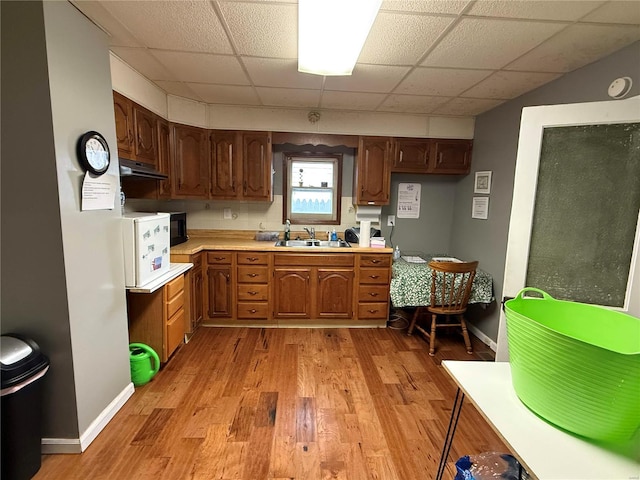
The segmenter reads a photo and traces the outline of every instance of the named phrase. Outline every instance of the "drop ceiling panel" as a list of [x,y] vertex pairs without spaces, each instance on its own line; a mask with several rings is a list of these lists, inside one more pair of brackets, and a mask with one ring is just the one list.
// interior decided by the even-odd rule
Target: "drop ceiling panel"
[[605,2],[602,0],[586,1],[564,0],[538,0],[534,1],[530,0],[517,2],[501,0],[502,1],[481,1],[474,3],[467,13],[473,15],[488,17],[516,18],[525,19],[554,20],[576,21],[583,16],[597,8]]
[[193,90],[204,102],[214,104],[243,105],[260,105],[259,98],[252,87],[240,86],[198,84],[191,83],[186,85]]
[[452,18],[420,15],[411,15],[380,12],[375,21],[357,62],[364,63],[394,65],[413,65],[420,59],[453,20]]
[[[88,1],[72,0],[73,4],[107,33],[113,53],[166,92],[197,102],[209,102],[219,108],[233,104],[290,108],[330,110],[336,116],[338,109],[367,118],[367,112],[384,112],[391,117],[399,117],[396,112],[416,116],[474,115],[512,98],[640,40],[640,0],[508,0],[384,0],[352,75],[345,77],[323,77],[297,72],[297,0],[272,0]],[[339,36],[344,34],[331,24],[317,25],[317,31]]]
[[395,90],[394,93],[434,96],[455,96],[470,88],[491,74],[491,70],[437,69],[439,68],[415,68],[408,76]]
[[460,21],[455,27],[427,57],[421,65],[430,66],[472,68],[485,68],[499,69],[512,60],[527,52],[564,28],[567,24],[538,22],[476,19],[468,18]]
[[441,14],[451,14],[456,15],[462,12],[462,11],[467,4],[472,3],[468,1],[450,0],[445,1],[439,0],[423,0],[419,1],[413,0],[386,0],[382,2],[381,10],[390,10],[412,12],[432,13]]
[[435,109],[433,113],[441,115],[471,116],[475,116],[493,108],[504,102],[503,100],[485,99],[477,99],[455,98]]
[[320,94],[319,90],[300,89],[280,88],[257,87],[256,90],[263,104],[267,106],[299,107],[304,108],[310,107],[315,108],[319,105],[320,99]]
[[500,71],[493,74],[473,87],[461,94],[461,97],[486,98],[499,99],[510,99],[515,98],[526,92],[530,91],[559,77],[561,74],[549,73],[517,72],[510,72]]
[[222,13],[231,33],[232,40],[239,54],[252,56],[282,58],[297,58],[297,5],[268,3],[221,2]]
[[403,78],[409,71],[410,67],[388,66],[381,66],[361,64],[357,64],[351,76],[331,76],[326,78],[325,83],[325,89],[329,90],[370,92],[379,93],[391,91]]
[[532,70],[563,73],[571,71],[592,62],[594,58],[600,58],[617,50],[625,45],[640,39],[640,29],[636,26],[579,25],[573,25],[532,51],[505,67],[509,70]]
[[186,1],[146,1],[102,2],[103,6],[113,15],[140,41],[150,48],[173,50],[232,54],[231,47],[224,30],[214,10],[209,2]]
[[434,111],[434,109],[450,100],[452,98],[450,97],[420,96],[416,95],[389,95],[378,109],[380,111],[423,114],[428,114]]
[[592,22],[610,23],[633,24],[640,24],[640,2],[637,0],[624,0],[620,1],[614,1],[606,3],[599,8],[584,17],[581,21]]
[[321,101],[321,107],[329,109],[352,110],[367,110],[372,111],[384,100],[385,95],[381,94],[367,93],[359,93],[332,91],[324,91]]
[[[203,53],[192,53],[165,51],[156,50],[151,52],[162,64],[170,68],[175,78],[185,82],[242,85],[249,85],[250,83],[237,59],[233,56],[215,55]],[[168,78],[159,78],[162,80],[172,80]]]
[[169,94],[177,96],[182,97],[193,99],[200,101],[204,101],[191,89],[185,83],[176,81],[169,81],[159,80],[154,82],[162,89]]
[[101,28],[109,34],[109,44],[115,46],[120,46],[141,47],[144,45],[129,31],[108,11],[103,7],[103,2],[93,1],[86,1],[72,1],[71,3]]
[[298,63],[297,59],[272,59],[264,58],[244,57],[243,62],[254,85],[258,86],[273,87],[308,88],[313,88],[320,89],[322,86],[323,77],[321,76],[298,72]]

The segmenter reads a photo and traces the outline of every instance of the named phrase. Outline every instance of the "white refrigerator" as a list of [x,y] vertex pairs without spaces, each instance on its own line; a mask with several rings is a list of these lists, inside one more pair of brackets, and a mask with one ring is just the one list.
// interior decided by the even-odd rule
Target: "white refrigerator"
[[170,236],[169,227],[170,213],[155,213],[133,212],[123,215],[123,229],[125,272],[125,283],[127,287],[141,287],[168,272],[170,268]]

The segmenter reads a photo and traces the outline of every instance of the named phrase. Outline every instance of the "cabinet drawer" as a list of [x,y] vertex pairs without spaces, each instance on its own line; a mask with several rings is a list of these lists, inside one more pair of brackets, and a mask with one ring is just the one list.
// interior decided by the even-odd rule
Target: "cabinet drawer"
[[182,290],[172,298],[166,301],[166,318],[171,318],[179,309],[184,307],[184,290]]
[[184,336],[184,309],[179,309],[174,316],[169,319],[166,326],[166,341],[167,357],[169,357],[178,346],[183,342]]
[[178,294],[184,290],[184,275],[180,275],[165,285],[166,299],[168,302],[172,299]]
[[239,266],[237,269],[237,283],[267,283],[268,279],[268,267],[252,266]]
[[237,307],[237,319],[266,319],[268,316],[268,302],[238,302]]
[[238,285],[237,292],[237,297],[239,301],[264,301],[268,300],[268,285],[257,285],[245,284],[243,285]]
[[391,264],[391,255],[383,255],[360,255],[359,265],[363,267],[389,267]]
[[360,270],[360,284],[390,284],[390,276],[391,270],[387,268],[364,268]]
[[379,302],[377,303],[362,303],[358,305],[358,319],[379,319],[388,317],[388,303],[383,303]]
[[274,265],[311,266],[354,266],[354,255],[350,253],[342,253],[333,255],[321,254],[298,254],[293,253],[289,254],[274,254]]
[[232,252],[207,252],[207,264],[232,264]]
[[380,285],[373,284],[369,285],[360,285],[358,292],[358,302],[376,302],[387,301],[389,296],[389,287],[386,285]]
[[248,252],[244,253],[237,253],[237,264],[250,265],[254,264],[257,265],[268,265],[268,253],[260,252]]

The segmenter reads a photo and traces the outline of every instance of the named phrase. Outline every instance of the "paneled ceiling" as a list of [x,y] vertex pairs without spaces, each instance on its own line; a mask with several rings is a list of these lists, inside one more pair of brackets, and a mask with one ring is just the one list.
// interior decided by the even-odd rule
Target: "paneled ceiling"
[[[384,1],[352,75],[347,77],[325,77],[297,72],[297,0],[272,0],[92,1],[74,0],[73,4],[109,34],[112,52],[167,93],[211,104],[254,106],[316,110],[333,110],[463,116],[475,116],[607,55],[640,39],[640,0],[547,0],[543,1],[497,0],[412,0]],[[329,23],[315,27],[321,32],[340,35]]]

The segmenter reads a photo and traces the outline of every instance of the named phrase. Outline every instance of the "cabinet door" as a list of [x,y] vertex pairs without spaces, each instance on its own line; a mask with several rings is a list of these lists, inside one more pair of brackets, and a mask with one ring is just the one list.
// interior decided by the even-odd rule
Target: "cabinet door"
[[157,160],[156,156],[157,144],[156,117],[153,113],[134,103],[133,108],[135,131],[135,136],[134,147],[136,160],[148,163],[157,167]]
[[172,178],[172,184],[173,196],[179,198],[208,198],[209,188],[209,163],[207,159],[208,142],[205,129],[181,125],[173,125],[174,155]]
[[385,205],[389,203],[390,181],[390,139],[387,137],[360,137],[359,146],[354,175],[354,193],[356,197],[356,205]]
[[171,198],[171,165],[170,132],[169,124],[165,119],[157,118],[157,167],[160,172],[168,175],[168,179],[158,181],[158,198],[165,199]]
[[311,318],[312,307],[311,302],[311,268],[299,267],[301,268],[278,268],[274,269],[274,286],[273,290],[274,294],[274,317],[282,319],[290,318],[301,319],[307,319]]
[[317,318],[327,317],[330,318],[343,318],[348,319],[352,318],[353,280],[354,274],[353,269],[318,268],[318,279],[316,295],[317,303]]
[[204,315],[204,288],[202,262],[202,254],[196,254],[193,259],[194,266],[191,273],[191,331],[194,332],[202,322]]
[[242,195],[245,199],[271,201],[272,197],[272,165],[271,132],[246,132],[242,136],[243,140],[242,163]]
[[239,152],[237,146],[237,136],[235,131],[214,131],[210,133],[211,179],[211,197],[218,198],[234,199],[239,197],[240,189],[236,187],[240,181],[239,169],[240,165]]
[[232,296],[233,288],[231,270],[232,266],[216,265],[209,265],[207,269],[207,300],[208,310],[207,315],[209,319],[224,318],[231,318],[233,315],[233,300]]
[[399,138],[394,140],[393,172],[422,173],[427,173],[429,167],[430,149],[430,141],[426,139]]
[[133,138],[134,134],[133,127],[134,126],[132,102],[127,98],[114,91],[113,93],[116,133],[118,152],[119,156],[129,159],[133,159]]
[[468,174],[470,170],[472,141],[468,140],[444,139],[437,139],[432,141],[432,166],[431,173],[454,174]]

